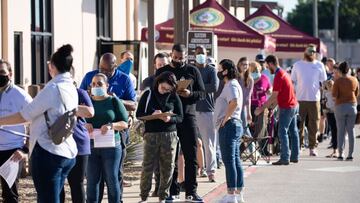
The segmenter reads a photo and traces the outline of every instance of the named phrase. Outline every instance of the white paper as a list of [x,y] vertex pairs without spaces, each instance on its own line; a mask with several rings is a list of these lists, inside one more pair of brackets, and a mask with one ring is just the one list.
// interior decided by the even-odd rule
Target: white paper
[[10,189],[12,187],[17,177],[19,169],[19,163],[20,162],[11,160],[12,156],[0,167],[0,175],[4,178],[7,183]]
[[100,129],[94,129],[94,131],[92,132],[94,139],[94,147],[97,148],[114,147],[115,147],[115,135],[114,130],[109,130],[104,134],[102,134]]

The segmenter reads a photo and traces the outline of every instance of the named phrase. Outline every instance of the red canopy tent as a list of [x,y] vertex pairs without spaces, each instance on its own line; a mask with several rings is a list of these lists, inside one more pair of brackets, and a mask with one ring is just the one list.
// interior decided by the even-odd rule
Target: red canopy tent
[[[213,31],[217,36],[218,42],[218,46],[222,47],[241,48],[248,48],[255,49],[256,53],[260,49],[264,49],[269,52],[275,51],[275,41],[272,37],[263,35],[233,16],[215,0],[207,0],[206,2],[194,8],[190,12],[190,24],[191,30]],[[155,37],[157,43],[163,43],[172,44],[174,37],[174,18],[155,26]],[[147,28],[142,28],[141,39],[143,41],[147,41]],[[221,54],[219,50],[219,55]]]
[[327,50],[325,45],[317,38],[311,36],[298,30],[284,20],[280,17],[273,13],[271,9],[267,5],[262,5],[256,12],[244,19],[244,21],[249,25],[260,32],[264,34],[272,37],[276,39],[276,53],[280,55],[285,55],[281,58],[292,58],[296,57],[301,56],[308,44],[313,44],[317,45],[317,49],[321,54],[326,55]]

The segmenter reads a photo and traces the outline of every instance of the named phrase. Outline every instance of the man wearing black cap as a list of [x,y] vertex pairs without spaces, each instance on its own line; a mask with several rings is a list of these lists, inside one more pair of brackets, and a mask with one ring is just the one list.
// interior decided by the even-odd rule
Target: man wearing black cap
[[272,84],[273,84],[274,76],[266,66],[265,59],[265,55],[261,54],[257,54],[259,55],[256,55],[255,60],[257,62],[261,65],[262,73],[263,74],[265,74],[269,79],[271,83]]

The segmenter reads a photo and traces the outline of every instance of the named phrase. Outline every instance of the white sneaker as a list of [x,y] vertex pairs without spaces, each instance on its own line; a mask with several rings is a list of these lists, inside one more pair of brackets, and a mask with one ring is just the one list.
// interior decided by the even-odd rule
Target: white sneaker
[[245,203],[243,196],[243,192],[241,192],[241,193],[236,195],[237,201],[237,203]]
[[236,195],[231,195],[229,194],[227,195],[223,198],[221,202],[224,203],[237,203],[237,200]]

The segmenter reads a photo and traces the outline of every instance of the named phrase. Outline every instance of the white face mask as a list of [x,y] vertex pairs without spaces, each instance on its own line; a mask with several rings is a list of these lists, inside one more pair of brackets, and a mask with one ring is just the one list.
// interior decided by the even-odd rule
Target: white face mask
[[199,64],[205,64],[206,62],[206,55],[204,54],[200,54],[196,55],[196,62]]
[[91,94],[94,96],[104,96],[105,94],[105,90],[101,87],[92,87],[91,90]]

